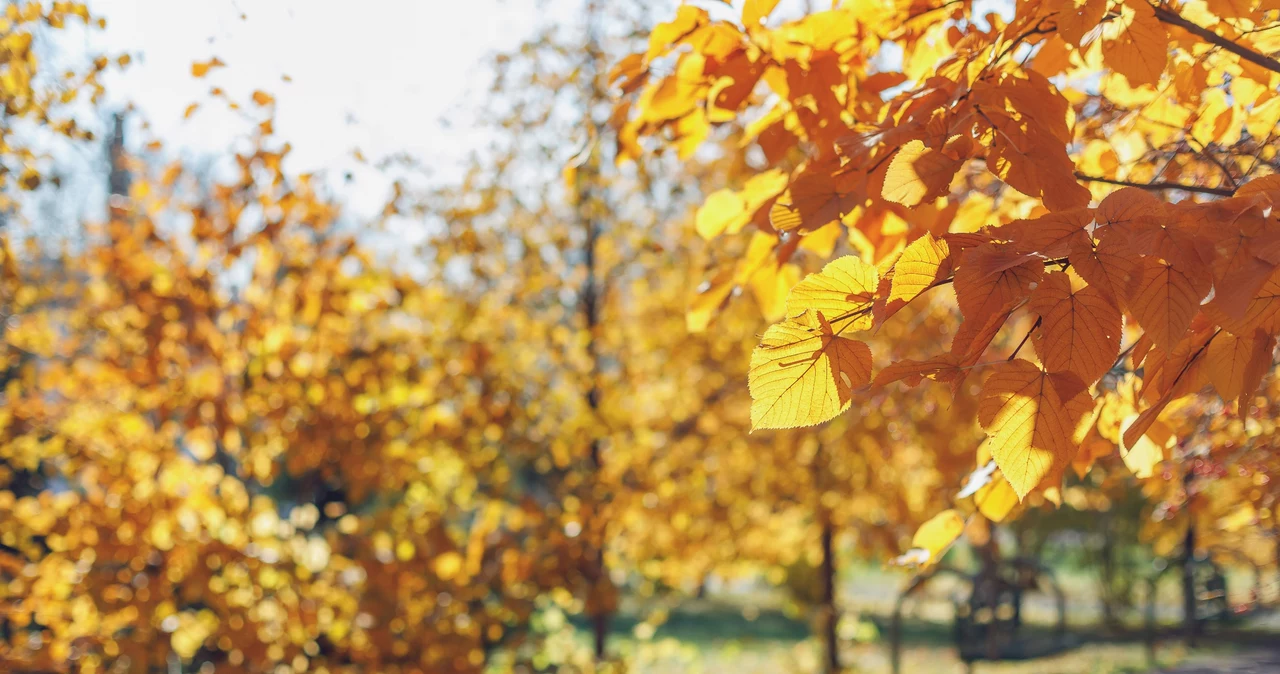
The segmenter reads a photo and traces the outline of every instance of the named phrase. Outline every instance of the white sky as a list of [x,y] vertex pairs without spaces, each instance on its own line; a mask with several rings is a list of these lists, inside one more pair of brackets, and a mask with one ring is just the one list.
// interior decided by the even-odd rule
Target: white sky
[[[225,152],[230,142],[245,131],[245,122],[208,97],[209,88],[219,85],[237,100],[246,101],[253,89],[265,89],[277,99],[276,132],[294,146],[291,171],[327,170],[335,176],[356,166],[350,152],[358,146],[369,159],[405,151],[435,165],[447,165],[462,158],[482,140],[464,126],[442,127],[437,121],[456,107],[469,92],[480,93],[488,78],[482,66],[485,55],[515,47],[530,33],[539,14],[534,0],[90,0],[91,9],[108,20],[107,30],[93,37],[94,46],[134,55],[132,66],[105,79],[112,104],[134,103],[169,149],[185,148],[210,153]],[[356,171],[357,182],[342,191],[355,212],[369,212],[380,207],[386,184],[366,171]],[[228,65],[201,79],[191,77],[190,64],[217,56]],[[183,111],[193,102],[205,103],[192,119],[183,121]]]

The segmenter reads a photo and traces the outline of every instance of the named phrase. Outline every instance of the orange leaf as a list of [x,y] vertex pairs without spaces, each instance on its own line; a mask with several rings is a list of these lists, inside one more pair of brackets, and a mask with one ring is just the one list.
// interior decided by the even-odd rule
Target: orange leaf
[[1089,286],[1073,290],[1070,276],[1064,272],[1054,272],[1047,275],[1033,293],[1028,309],[1041,315],[1041,326],[1037,329],[1033,343],[1046,369],[1051,372],[1072,372],[1087,385],[1094,383],[1110,369],[1119,354],[1123,323],[1121,312],[1097,290]]
[[1104,25],[1102,51],[1104,64],[1124,76],[1133,88],[1148,84],[1156,84],[1165,70],[1169,54],[1169,37],[1150,5],[1143,0],[1127,0],[1121,7],[1120,16]]
[[1206,314],[1213,322],[1234,335],[1249,335],[1255,330],[1261,329],[1266,332],[1273,333],[1280,327],[1280,269],[1273,273],[1249,302],[1243,314],[1238,317],[1232,317],[1221,309],[1217,298],[1205,305],[1204,309]]
[[1100,229],[1097,242],[1088,236],[1073,240],[1068,248],[1068,261],[1073,269],[1105,298],[1120,307],[1124,306],[1123,301],[1132,293],[1132,285],[1139,279],[1137,272],[1139,260],[1127,252],[1124,246],[1115,242],[1123,236],[1111,229]]
[[909,386],[918,386],[925,377],[941,381],[947,381],[959,375],[961,370],[945,355],[928,361],[919,361],[907,359],[890,364],[878,372],[872,384],[877,387],[883,386],[896,381],[903,381]]
[[983,321],[1012,303],[1019,301],[1028,295],[1032,284],[1038,281],[1043,275],[1043,263],[1040,257],[1018,252],[1009,247],[998,244],[984,244],[965,251],[960,260],[960,265],[955,274],[954,281],[958,304],[967,321]]
[[1156,345],[1168,347],[1180,340],[1189,328],[1203,298],[1209,290],[1197,277],[1193,277],[1159,259],[1149,257],[1144,259],[1142,274],[1128,299],[1129,310],[1140,325]]
[[1230,401],[1239,399],[1241,413],[1247,411],[1249,399],[1258,388],[1264,376],[1272,364],[1272,354],[1276,337],[1259,332],[1243,337],[1226,333],[1216,336],[1205,354],[1206,369],[1211,383],[1223,399]]
[[205,62],[193,62],[191,66],[191,73],[194,78],[204,78],[212,69],[224,67],[226,64],[216,57],[210,60]]
[[1067,42],[1077,47],[1080,46],[1085,34],[1097,27],[1104,17],[1108,4],[1107,0],[1084,0],[1080,3],[1075,0],[1055,0],[1047,5],[1058,12],[1056,17],[1058,34]]
[[1087,237],[1086,227],[1093,221],[1093,212],[1088,207],[1068,210],[1053,212],[1031,220],[1018,220],[996,229],[993,233],[997,238],[1009,240],[1014,250],[1021,253],[1034,253],[1049,258],[1056,258],[1067,255],[1071,244],[1076,241]]

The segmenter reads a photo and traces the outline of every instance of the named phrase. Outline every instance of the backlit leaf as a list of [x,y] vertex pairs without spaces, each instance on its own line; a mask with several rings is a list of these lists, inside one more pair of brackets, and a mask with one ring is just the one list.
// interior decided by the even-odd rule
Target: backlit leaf
[[1037,329],[1033,342],[1046,370],[1053,372],[1071,372],[1086,384],[1092,384],[1111,368],[1119,354],[1123,323],[1120,310],[1091,286],[1073,287],[1072,280],[1066,272],[1059,271],[1048,274],[1034,291],[1028,308],[1041,316],[1041,326]]
[[1078,423],[1093,407],[1083,383],[1075,376],[1067,373],[1049,374],[1027,361],[1015,360],[996,365],[984,384],[979,410],[979,419],[988,434],[991,454],[1021,500],[1049,475],[1060,472],[1072,461],[1079,445],[1073,439]]
[[868,329],[872,323],[871,311],[878,282],[876,268],[864,262],[855,256],[849,255],[828,263],[821,272],[809,275],[792,289],[787,299],[787,316],[799,316],[812,309],[829,322],[836,332]]
[[751,413],[753,430],[769,428],[790,428],[817,424],[831,419],[850,407],[853,391],[869,384],[871,371],[871,351],[865,343],[839,336],[825,319],[811,311],[797,318],[791,318],[770,327],[752,354],[749,381],[752,402]]

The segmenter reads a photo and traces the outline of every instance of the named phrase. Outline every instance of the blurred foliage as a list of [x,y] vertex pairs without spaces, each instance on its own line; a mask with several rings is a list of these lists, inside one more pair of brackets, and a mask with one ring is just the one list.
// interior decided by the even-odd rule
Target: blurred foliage
[[[1110,372],[1082,452],[1058,487],[1020,495],[997,470],[979,424],[980,390],[967,384],[877,389],[823,427],[755,433],[746,373],[767,323],[787,318],[788,292],[838,255],[857,256],[860,272],[891,262],[919,232],[976,229],[990,214],[1028,216],[1025,201],[994,199],[990,181],[974,176],[974,202],[911,210],[881,203],[852,229],[841,216],[794,237],[770,227],[767,212],[805,152],[786,120],[739,118],[720,107],[726,96],[746,105],[758,95],[719,81],[711,103],[650,126],[633,118],[632,54],[674,37],[643,2],[586,3],[580,23],[544,27],[516,50],[494,57],[490,95],[476,119],[493,141],[449,182],[430,181],[414,157],[373,160],[394,186],[380,215],[362,220],[344,211],[342,193],[323,177],[289,171],[291,147],[275,134],[275,97],[259,90],[238,101],[219,89],[199,105],[228,105],[252,123],[211,172],[154,140],[111,146],[110,208],[61,250],[0,230],[0,666],[11,672],[365,672],[718,671],[751,647],[697,627],[714,619],[766,642],[763,669],[819,670],[878,638],[869,616],[891,599],[902,574],[857,567],[867,583],[850,582],[849,562],[892,559],[967,562],[957,536],[1096,572],[1106,620],[1124,620],[1152,555],[1170,555],[1194,521],[1206,549],[1268,565],[1275,563],[1274,380],[1246,416],[1206,394],[1167,408],[1141,458],[1115,449],[1141,403],[1131,372]],[[37,53],[58,50],[58,31],[75,22],[96,31],[103,23],[75,2],[8,3],[0,36],[0,188],[9,214],[54,171],[40,135],[91,148],[76,105],[100,115],[101,73],[130,59],[99,57],[61,74],[49,71]],[[946,299],[906,305],[865,340],[893,362],[920,361],[970,329]],[[822,36],[801,20],[780,26],[783,51]],[[1025,326],[982,342],[1016,356]],[[641,151],[642,133],[663,136],[671,152]],[[191,65],[192,77],[209,77],[225,65],[216,58]],[[776,2],[748,2],[753,32]],[[835,132],[804,111],[796,116],[818,138]],[[415,237],[389,251],[375,242],[408,230]],[[955,493],[969,473],[972,500],[957,507]],[[821,659],[796,634],[824,639]]]

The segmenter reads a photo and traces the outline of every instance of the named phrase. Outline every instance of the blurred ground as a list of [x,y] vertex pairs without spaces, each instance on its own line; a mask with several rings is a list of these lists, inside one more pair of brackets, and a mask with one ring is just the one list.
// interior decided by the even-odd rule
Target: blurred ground
[[[820,648],[804,615],[776,592],[740,592],[681,602],[656,629],[649,631],[643,621],[645,610],[634,604],[615,620],[615,646],[636,673],[659,674],[730,672],[734,674],[775,674],[820,672]],[[1011,663],[979,663],[974,671],[986,674],[1140,674],[1172,671],[1181,674],[1215,674],[1240,671],[1247,674],[1280,673],[1280,657],[1275,652],[1251,650],[1215,643],[1208,639],[1209,648],[1190,651],[1181,643],[1162,644],[1156,651],[1155,669],[1143,643],[1090,644],[1054,657]],[[842,593],[842,608],[849,614],[841,634],[847,638],[841,658],[850,671],[871,674],[889,674],[890,662],[886,636],[875,627],[890,611],[906,576],[895,570],[866,568],[847,574]],[[903,672],[909,674],[958,674],[968,670],[956,655],[950,630],[950,588],[940,586],[923,605],[910,610],[904,632]],[[1091,579],[1087,574],[1064,573],[1059,579],[1067,595],[1068,622],[1079,629],[1096,625],[1099,613]],[[1026,608],[1032,622],[1046,622],[1054,612],[1052,600],[1032,597]],[[1157,612],[1162,621],[1177,620],[1177,593],[1162,590]],[[1274,630],[1276,621],[1273,613],[1249,622],[1250,627]]]

